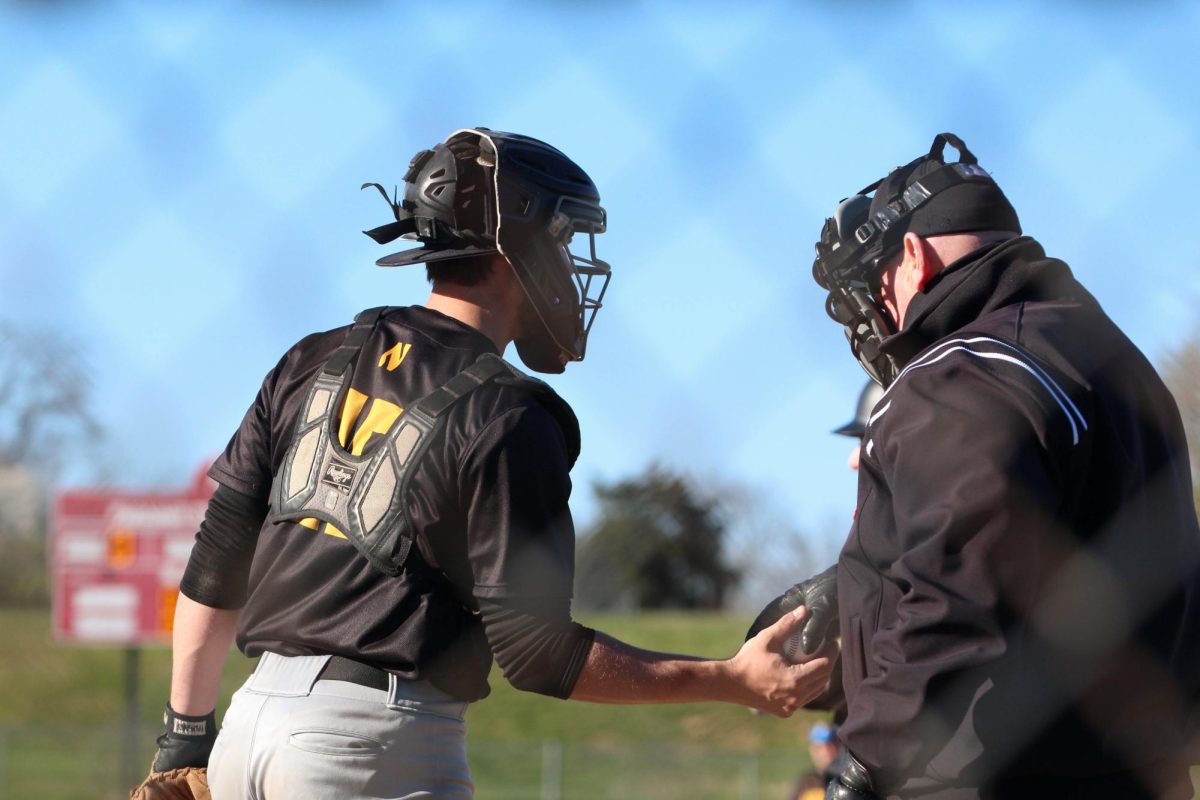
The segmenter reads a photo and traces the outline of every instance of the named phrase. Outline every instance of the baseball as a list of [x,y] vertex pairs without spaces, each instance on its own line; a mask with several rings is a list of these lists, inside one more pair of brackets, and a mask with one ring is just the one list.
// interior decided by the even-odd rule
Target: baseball
[[797,629],[789,636],[784,645],[783,654],[788,661],[792,663],[799,663],[801,660],[801,637],[802,627]]

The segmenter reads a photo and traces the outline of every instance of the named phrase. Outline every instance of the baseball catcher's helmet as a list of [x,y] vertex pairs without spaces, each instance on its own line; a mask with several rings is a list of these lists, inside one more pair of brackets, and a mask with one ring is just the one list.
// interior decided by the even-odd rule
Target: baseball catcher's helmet
[[840,427],[832,431],[832,433],[858,438],[864,435],[872,411],[885,392],[882,387],[873,381],[868,381],[860,393],[854,418]]
[[[880,346],[885,338],[897,332],[894,324],[878,300],[880,275],[886,262],[902,251],[905,232],[928,236],[988,230],[1021,232],[1016,212],[990,175],[977,164],[977,159],[954,133],[937,134],[929,152],[840,202],[832,218],[827,219],[817,243],[812,275],[818,284],[829,292],[825,307],[830,317],[844,326],[852,351],[870,377],[886,388],[897,375],[897,363]],[[959,162],[946,164],[942,154],[947,143],[959,152]]]
[[[396,221],[366,232],[381,245],[401,237],[420,241],[421,247],[380,258],[379,266],[394,266],[497,253],[503,255],[512,267],[544,328],[544,334],[526,335],[516,341],[519,356],[530,369],[546,373],[562,373],[567,361],[583,359],[589,332],[611,276],[610,266],[595,255],[595,235],[606,231],[606,215],[594,183],[582,169],[554,147],[533,138],[481,128],[457,130],[441,144],[415,155],[406,174],[404,200],[389,199]],[[588,235],[587,256],[573,254],[568,248],[575,233]],[[387,200],[387,194],[379,184],[363,184],[376,187]]]

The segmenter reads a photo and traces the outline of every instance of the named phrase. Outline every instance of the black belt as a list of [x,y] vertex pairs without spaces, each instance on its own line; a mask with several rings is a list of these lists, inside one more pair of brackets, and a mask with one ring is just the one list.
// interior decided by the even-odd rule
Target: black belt
[[374,666],[343,657],[334,655],[318,675],[318,680],[336,680],[349,682],[366,687],[385,691],[389,690],[389,673],[382,669]]

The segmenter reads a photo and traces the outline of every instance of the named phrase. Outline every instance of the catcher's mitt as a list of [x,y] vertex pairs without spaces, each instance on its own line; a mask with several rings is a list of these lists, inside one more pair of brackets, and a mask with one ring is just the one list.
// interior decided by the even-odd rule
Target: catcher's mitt
[[808,609],[809,616],[801,628],[800,650],[806,655],[813,655],[829,641],[840,636],[838,615],[837,570],[836,564],[823,572],[797,584],[771,602],[762,610],[745,635],[747,640],[802,604]]
[[130,795],[131,800],[212,800],[208,785],[206,768],[185,767],[158,772],[151,771],[149,775]]

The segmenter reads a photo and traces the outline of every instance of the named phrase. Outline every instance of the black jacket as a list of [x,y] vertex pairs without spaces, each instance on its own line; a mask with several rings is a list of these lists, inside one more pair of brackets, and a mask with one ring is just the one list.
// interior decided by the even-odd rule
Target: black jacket
[[871,769],[885,794],[934,798],[1154,796],[1135,769],[1180,781],[1180,747],[1200,686],[1200,544],[1186,444],[1175,402],[1152,367],[1059,260],[1047,258],[1035,240],[1020,238],[971,255],[945,269],[911,304],[904,330],[884,343],[905,368],[874,409],[862,446],[857,519],[841,555],[838,572],[848,717],[840,732],[847,747]]

